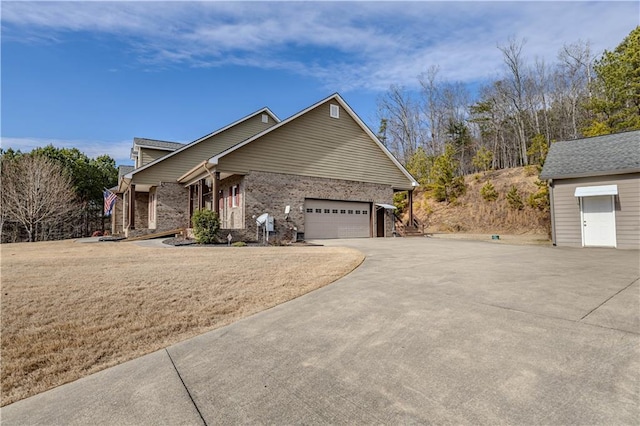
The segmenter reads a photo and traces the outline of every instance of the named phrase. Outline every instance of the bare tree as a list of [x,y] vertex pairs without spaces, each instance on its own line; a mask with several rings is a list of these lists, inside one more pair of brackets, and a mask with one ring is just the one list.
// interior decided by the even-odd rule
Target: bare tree
[[580,128],[583,124],[585,111],[579,105],[591,97],[590,90],[592,77],[593,59],[589,42],[580,41],[570,44],[565,44],[558,54],[558,63],[555,75],[555,101],[562,116],[561,122],[570,123],[570,131],[560,130],[560,139],[575,139],[580,137]]
[[30,241],[35,241],[37,235],[43,228],[62,225],[66,218],[77,209],[75,194],[73,190],[70,178],[65,175],[61,166],[41,156],[26,155],[10,160],[3,160],[1,166],[1,209],[4,220],[16,222],[24,227]]
[[419,105],[409,92],[403,88],[398,86],[392,86],[389,90],[378,102],[379,113],[381,120],[385,127],[385,144],[392,152],[397,157],[405,164],[406,164],[416,151],[418,147],[423,144],[424,134]]
[[508,100],[510,105],[513,109],[512,117],[519,143],[521,165],[527,164],[527,147],[526,124],[525,119],[527,110],[526,95],[527,77],[526,67],[522,53],[523,48],[526,40],[518,41],[514,39],[510,39],[507,45],[497,47],[503,54],[503,60],[508,70],[508,74],[501,85],[502,91],[502,95]]

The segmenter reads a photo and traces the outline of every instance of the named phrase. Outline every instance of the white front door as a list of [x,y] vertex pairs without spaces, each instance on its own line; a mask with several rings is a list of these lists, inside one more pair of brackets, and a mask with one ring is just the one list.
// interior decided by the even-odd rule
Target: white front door
[[616,247],[616,232],[613,196],[607,195],[605,196],[598,196],[582,197],[582,224],[583,246],[595,246]]

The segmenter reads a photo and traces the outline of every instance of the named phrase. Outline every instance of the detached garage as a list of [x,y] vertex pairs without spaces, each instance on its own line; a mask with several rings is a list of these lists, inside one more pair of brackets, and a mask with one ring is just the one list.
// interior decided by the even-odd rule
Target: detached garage
[[549,181],[553,244],[560,246],[595,247],[610,247],[640,249],[640,130],[571,141],[559,142],[552,144],[540,177]]

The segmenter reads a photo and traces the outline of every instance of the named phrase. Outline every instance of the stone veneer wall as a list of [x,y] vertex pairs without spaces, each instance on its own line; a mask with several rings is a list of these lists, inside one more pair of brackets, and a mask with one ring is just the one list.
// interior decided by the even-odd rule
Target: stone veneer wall
[[[245,234],[247,238],[255,240],[256,230],[254,215],[258,216],[263,213],[268,213],[274,216],[274,222],[276,238],[291,240],[295,227],[299,233],[304,233],[304,202],[306,198],[346,201],[352,201],[393,204],[393,188],[388,185],[351,181],[252,171],[243,178],[243,203],[245,214]],[[392,219],[390,215],[385,215],[385,236],[392,236]],[[287,205],[291,206],[288,219],[285,219],[284,210]],[[374,207],[371,215],[376,218]],[[374,237],[376,226],[374,222],[373,229]]]

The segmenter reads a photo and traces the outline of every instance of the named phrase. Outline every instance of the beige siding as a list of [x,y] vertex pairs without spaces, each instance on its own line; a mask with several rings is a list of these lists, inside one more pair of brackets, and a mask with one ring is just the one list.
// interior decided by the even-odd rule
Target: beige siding
[[554,193],[554,201],[556,244],[560,246],[582,246],[582,235],[579,200],[574,195],[576,188],[582,186],[617,185],[619,194],[616,198],[615,212],[617,248],[640,248],[640,173],[632,174],[574,179],[567,179],[555,181]]
[[268,123],[262,123],[261,114],[256,115],[224,131],[214,135],[175,154],[171,157],[135,174],[133,183],[154,185],[160,182],[175,182],[181,176],[199,163],[208,159],[226,149],[241,142],[262,131],[276,124],[272,118]]
[[340,119],[331,118],[329,114],[329,104],[338,102],[330,100],[285,125],[221,158],[217,170],[239,173],[246,173],[253,170],[259,171],[355,181],[387,184],[397,189],[412,189],[411,182],[393,162],[351,117],[340,107]]
[[151,149],[147,148],[139,148],[139,153],[141,161],[140,166],[143,166],[149,163],[170,153],[171,151]]

